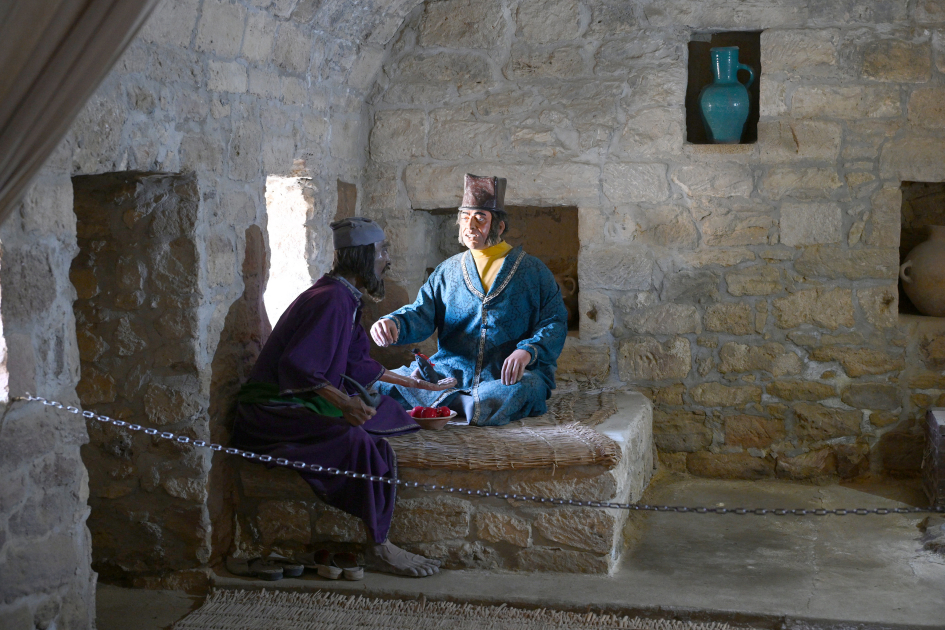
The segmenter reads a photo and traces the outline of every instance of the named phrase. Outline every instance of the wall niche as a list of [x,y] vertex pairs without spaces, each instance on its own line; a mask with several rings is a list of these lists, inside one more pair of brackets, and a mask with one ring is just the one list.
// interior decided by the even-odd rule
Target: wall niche
[[[124,172],[73,177],[78,252],[69,273],[77,295],[73,306],[82,376],[76,388],[82,406],[116,418],[208,440],[207,395],[199,333],[205,291],[200,281],[202,262],[198,237],[201,197],[196,174]],[[89,424],[89,442],[80,449],[89,474],[89,528],[92,538],[92,566],[102,579],[121,580],[133,575],[197,568],[210,554],[210,528],[205,501],[211,454],[192,449],[183,450],[139,432],[131,433],[100,423]]]
[[[700,113],[699,98],[702,88],[712,83],[714,79],[710,54],[710,48],[735,46],[739,48],[738,62],[750,66],[755,74],[755,79],[748,88],[750,107],[749,115],[739,144],[749,144],[757,142],[757,127],[759,118],[761,69],[760,62],[760,31],[739,31],[737,32],[705,33],[694,33],[688,45],[689,55],[688,80],[685,104],[686,112],[687,141],[692,144],[712,144],[709,137]],[[737,73],[740,82],[745,83],[748,79],[747,74],[743,69]]]
[[[905,181],[901,184],[902,198],[899,260],[900,266],[910,251],[929,238],[929,226],[945,226],[945,182],[930,183]],[[899,290],[899,310],[900,314],[922,315],[905,293],[900,279],[898,284]]]

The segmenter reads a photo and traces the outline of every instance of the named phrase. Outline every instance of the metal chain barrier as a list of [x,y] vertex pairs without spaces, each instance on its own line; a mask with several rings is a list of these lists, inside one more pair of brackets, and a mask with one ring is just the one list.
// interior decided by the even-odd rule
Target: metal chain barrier
[[428,484],[372,475],[274,457],[212,443],[115,419],[89,411],[66,405],[27,393],[26,396],[14,397],[10,401],[38,402],[48,406],[82,416],[88,420],[93,420],[125,429],[132,432],[142,432],[147,435],[214,451],[289,468],[384,483],[408,488],[546,504],[596,508],[605,508],[647,512],[672,512],[679,513],[796,516],[823,516],[912,514],[945,512],[945,507],[935,508],[903,507],[897,508],[867,508],[811,509],[698,507],[655,505],[576,500],[451,487],[437,484]]

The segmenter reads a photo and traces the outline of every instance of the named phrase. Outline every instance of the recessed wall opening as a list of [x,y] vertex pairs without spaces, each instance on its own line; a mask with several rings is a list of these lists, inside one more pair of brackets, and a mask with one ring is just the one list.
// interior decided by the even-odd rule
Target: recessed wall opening
[[267,228],[270,251],[270,272],[263,299],[270,322],[274,327],[283,313],[299,294],[313,284],[308,264],[308,240],[306,223],[312,212],[315,189],[309,178],[270,176],[266,180],[265,198],[268,221]]
[[[573,206],[563,207],[508,206],[509,226],[503,238],[512,246],[521,246],[528,253],[542,260],[552,272],[561,290],[563,300],[568,311],[568,334],[576,334],[579,329],[580,315],[578,307],[579,285],[577,260],[580,247],[578,232],[578,208]],[[440,262],[466,249],[457,239],[458,229],[456,223],[457,209],[422,210],[431,214],[435,223],[434,234],[427,257],[428,264],[427,273],[431,273]]]
[[[741,144],[749,144],[757,141],[757,129],[759,117],[761,68],[760,63],[760,31],[740,31],[736,32],[706,33],[694,33],[689,43],[688,81],[685,104],[686,112],[687,142],[694,144],[712,144],[700,114],[699,96],[703,88],[713,82],[710,48],[738,46],[738,62],[751,67],[755,74],[754,80],[748,88],[750,106],[749,115],[741,139]],[[738,80],[744,84],[749,78],[744,70],[738,72]]]
[[[910,251],[929,238],[929,226],[945,226],[945,182],[930,183],[924,182],[902,182],[901,234],[899,252],[901,265]],[[899,312],[903,314],[922,315],[903,290],[903,281],[899,279]]]
[[[74,311],[82,377],[75,389],[83,407],[116,418],[195,437],[207,434],[205,391],[201,378],[198,341],[201,316],[201,255],[198,241],[200,194],[195,174],[123,172],[72,177],[78,250],[69,274],[76,291]],[[132,433],[100,423],[89,424],[89,442],[80,450],[89,474],[89,528],[92,538],[92,566],[103,579],[119,580],[129,574],[196,568],[209,551],[208,528],[182,527],[183,522],[200,523],[205,517],[205,496],[210,453],[172,448],[140,432]]]
[[357,201],[357,188],[355,184],[345,182],[339,179],[337,182],[337,207],[334,219],[335,221],[355,216]]

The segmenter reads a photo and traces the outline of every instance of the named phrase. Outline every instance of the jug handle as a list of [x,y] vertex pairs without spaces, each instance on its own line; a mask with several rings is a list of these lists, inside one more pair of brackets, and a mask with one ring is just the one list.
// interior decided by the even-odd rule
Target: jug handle
[[908,260],[900,266],[899,275],[904,283],[912,283],[914,279],[910,276],[905,272],[912,266],[913,262],[912,260]]
[[747,71],[749,74],[749,79],[745,86],[746,88],[751,86],[754,81],[755,77],[753,70],[750,66],[743,64],[738,64],[738,69]]

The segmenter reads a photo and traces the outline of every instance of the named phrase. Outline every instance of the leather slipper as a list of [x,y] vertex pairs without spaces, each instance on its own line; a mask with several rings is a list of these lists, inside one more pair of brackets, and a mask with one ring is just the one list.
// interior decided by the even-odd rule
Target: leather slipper
[[304,571],[305,567],[303,564],[276,553],[270,553],[265,559],[282,568],[284,578],[285,577],[300,577]]
[[262,558],[258,558],[248,562],[248,567],[251,574],[264,580],[273,581],[282,579],[284,574],[283,568],[278,564]]
[[327,550],[322,549],[297,557],[297,561],[302,563],[305,568],[316,571],[318,575],[327,579],[336,580],[342,576],[343,570],[338,567],[332,565],[332,554]]
[[343,575],[346,580],[356,581],[364,579],[364,569],[358,564],[355,554],[346,552],[335,553],[332,559],[332,565],[342,571]]
[[280,580],[283,576],[283,572],[282,568],[272,563],[268,563],[260,558],[250,560],[234,558],[228,555],[225,562],[226,569],[231,573],[238,576],[255,577],[271,581]]

